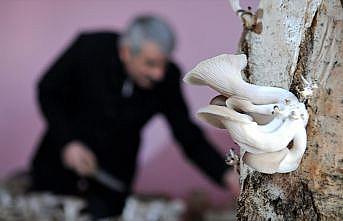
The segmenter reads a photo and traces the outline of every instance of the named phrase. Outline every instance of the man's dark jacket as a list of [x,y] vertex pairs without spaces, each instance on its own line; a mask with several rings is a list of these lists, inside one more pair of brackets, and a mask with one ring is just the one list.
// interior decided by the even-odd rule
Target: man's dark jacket
[[[74,173],[63,166],[61,160],[61,151],[68,142],[79,141],[83,143],[95,153],[100,166],[130,187],[136,167],[136,161],[140,140],[140,133],[143,127],[151,117],[158,113],[162,113],[169,122],[174,136],[181,145],[185,154],[210,177],[219,184],[226,169],[223,159],[208,142],[200,130],[190,119],[189,114],[180,89],[180,70],[174,63],[168,62],[164,79],[151,90],[145,90],[134,85],[132,94],[128,96],[123,96],[123,83],[130,80],[118,55],[118,35],[114,33],[85,33],[80,35],[49,69],[39,82],[38,89],[39,102],[43,114],[47,122],[47,129],[40,143],[32,164],[34,185],[36,189],[48,189],[58,193],[73,194],[81,188],[87,189],[87,185],[92,185],[93,180],[86,182]],[[102,186],[98,188],[106,195],[111,194]],[[129,194],[128,190],[124,195]]]

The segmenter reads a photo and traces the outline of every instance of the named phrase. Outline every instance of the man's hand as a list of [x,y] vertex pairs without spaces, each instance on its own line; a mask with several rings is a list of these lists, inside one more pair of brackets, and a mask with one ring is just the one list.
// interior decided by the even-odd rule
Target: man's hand
[[228,188],[231,193],[236,197],[238,197],[240,192],[239,178],[239,174],[233,169],[231,169],[225,173],[224,176],[224,182],[225,184]]
[[97,167],[97,164],[96,157],[92,151],[88,149],[85,145],[79,142],[70,142],[64,149],[62,153],[62,159],[65,166],[73,170],[78,174],[81,176],[88,176],[92,175],[95,171]]

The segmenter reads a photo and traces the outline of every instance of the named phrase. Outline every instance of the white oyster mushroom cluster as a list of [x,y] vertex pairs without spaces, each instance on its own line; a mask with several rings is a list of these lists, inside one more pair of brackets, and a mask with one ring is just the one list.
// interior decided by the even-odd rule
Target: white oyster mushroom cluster
[[[308,119],[308,114],[305,105],[298,100],[296,96],[287,90],[275,87],[259,86],[245,82],[241,76],[241,72],[247,64],[247,60],[245,54],[235,55],[223,54],[201,62],[185,76],[184,82],[195,85],[207,85],[221,94],[213,99],[208,106],[200,109],[197,113],[197,117],[218,128],[227,129],[232,138],[241,148],[242,158],[243,162],[260,172],[269,174],[276,173],[285,173],[293,171],[297,169],[299,165],[306,148],[307,138],[305,129]],[[291,146],[288,145],[293,141]]]

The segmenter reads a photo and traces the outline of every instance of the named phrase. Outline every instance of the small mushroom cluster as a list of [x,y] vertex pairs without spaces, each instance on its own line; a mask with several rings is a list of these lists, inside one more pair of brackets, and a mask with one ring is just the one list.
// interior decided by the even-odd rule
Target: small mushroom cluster
[[[242,9],[240,5],[240,1],[238,0],[229,0],[230,5],[232,9],[241,19],[243,23],[245,28],[259,34],[261,33],[263,28],[262,21],[263,13],[262,9],[258,9],[254,15],[252,12],[245,10]],[[250,6],[249,9],[250,11]]]
[[207,85],[221,94],[212,99],[209,105],[200,109],[197,113],[197,117],[218,128],[227,129],[232,138],[241,148],[242,158],[243,162],[260,172],[269,174],[276,173],[286,173],[296,170],[299,165],[306,148],[307,137],[305,128],[308,120],[308,115],[305,105],[298,100],[296,96],[287,90],[275,87],[259,86],[245,82],[241,76],[241,72],[247,64],[247,60],[245,54],[235,55],[224,54],[205,60],[201,62],[185,76],[184,81],[189,84],[198,85]]

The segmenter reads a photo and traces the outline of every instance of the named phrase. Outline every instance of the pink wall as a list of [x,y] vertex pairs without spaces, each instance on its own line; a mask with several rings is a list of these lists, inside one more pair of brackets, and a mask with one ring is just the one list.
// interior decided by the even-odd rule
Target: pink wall
[[[44,124],[36,105],[34,85],[44,69],[73,37],[80,30],[104,29],[121,30],[132,17],[139,14],[152,12],[165,18],[173,25],[178,37],[178,45],[174,55],[175,59],[181,66],[185,72],[190,69],[200,60],[223,53],[234,53],[238,43],[241,31],[241,25],[239,20],[230,9],[227,0],[148,0],[130,1],[126,0],[106,1],[67,0],[61,1],[47,0],[15,1],[0,1],[0,163],[0,178],[12,171],[27,166],[36,143],[44,128]],[[144,131],[144,140],[139,159],[141,167],[137,175],[135,187],[136,191],[141,193],[164,192],[179,196],[185,196],[191,189],[198,188],[210,191],[212,199],[219,203],[230,198],[230,194],[216,187],[196,169],[183,159],[179,148],[173,140],[163,117],[157,116],[149,124]],[[200,107],[206,104],[215,93],[206,88],[202,88],[183,86],[192,114]],[[225,132],[214,129],[200,122],[195,121],[203,127],[209,137],[223,154],[232,143]],[[256,1],[244,1],[244,6],[257,6]]]

